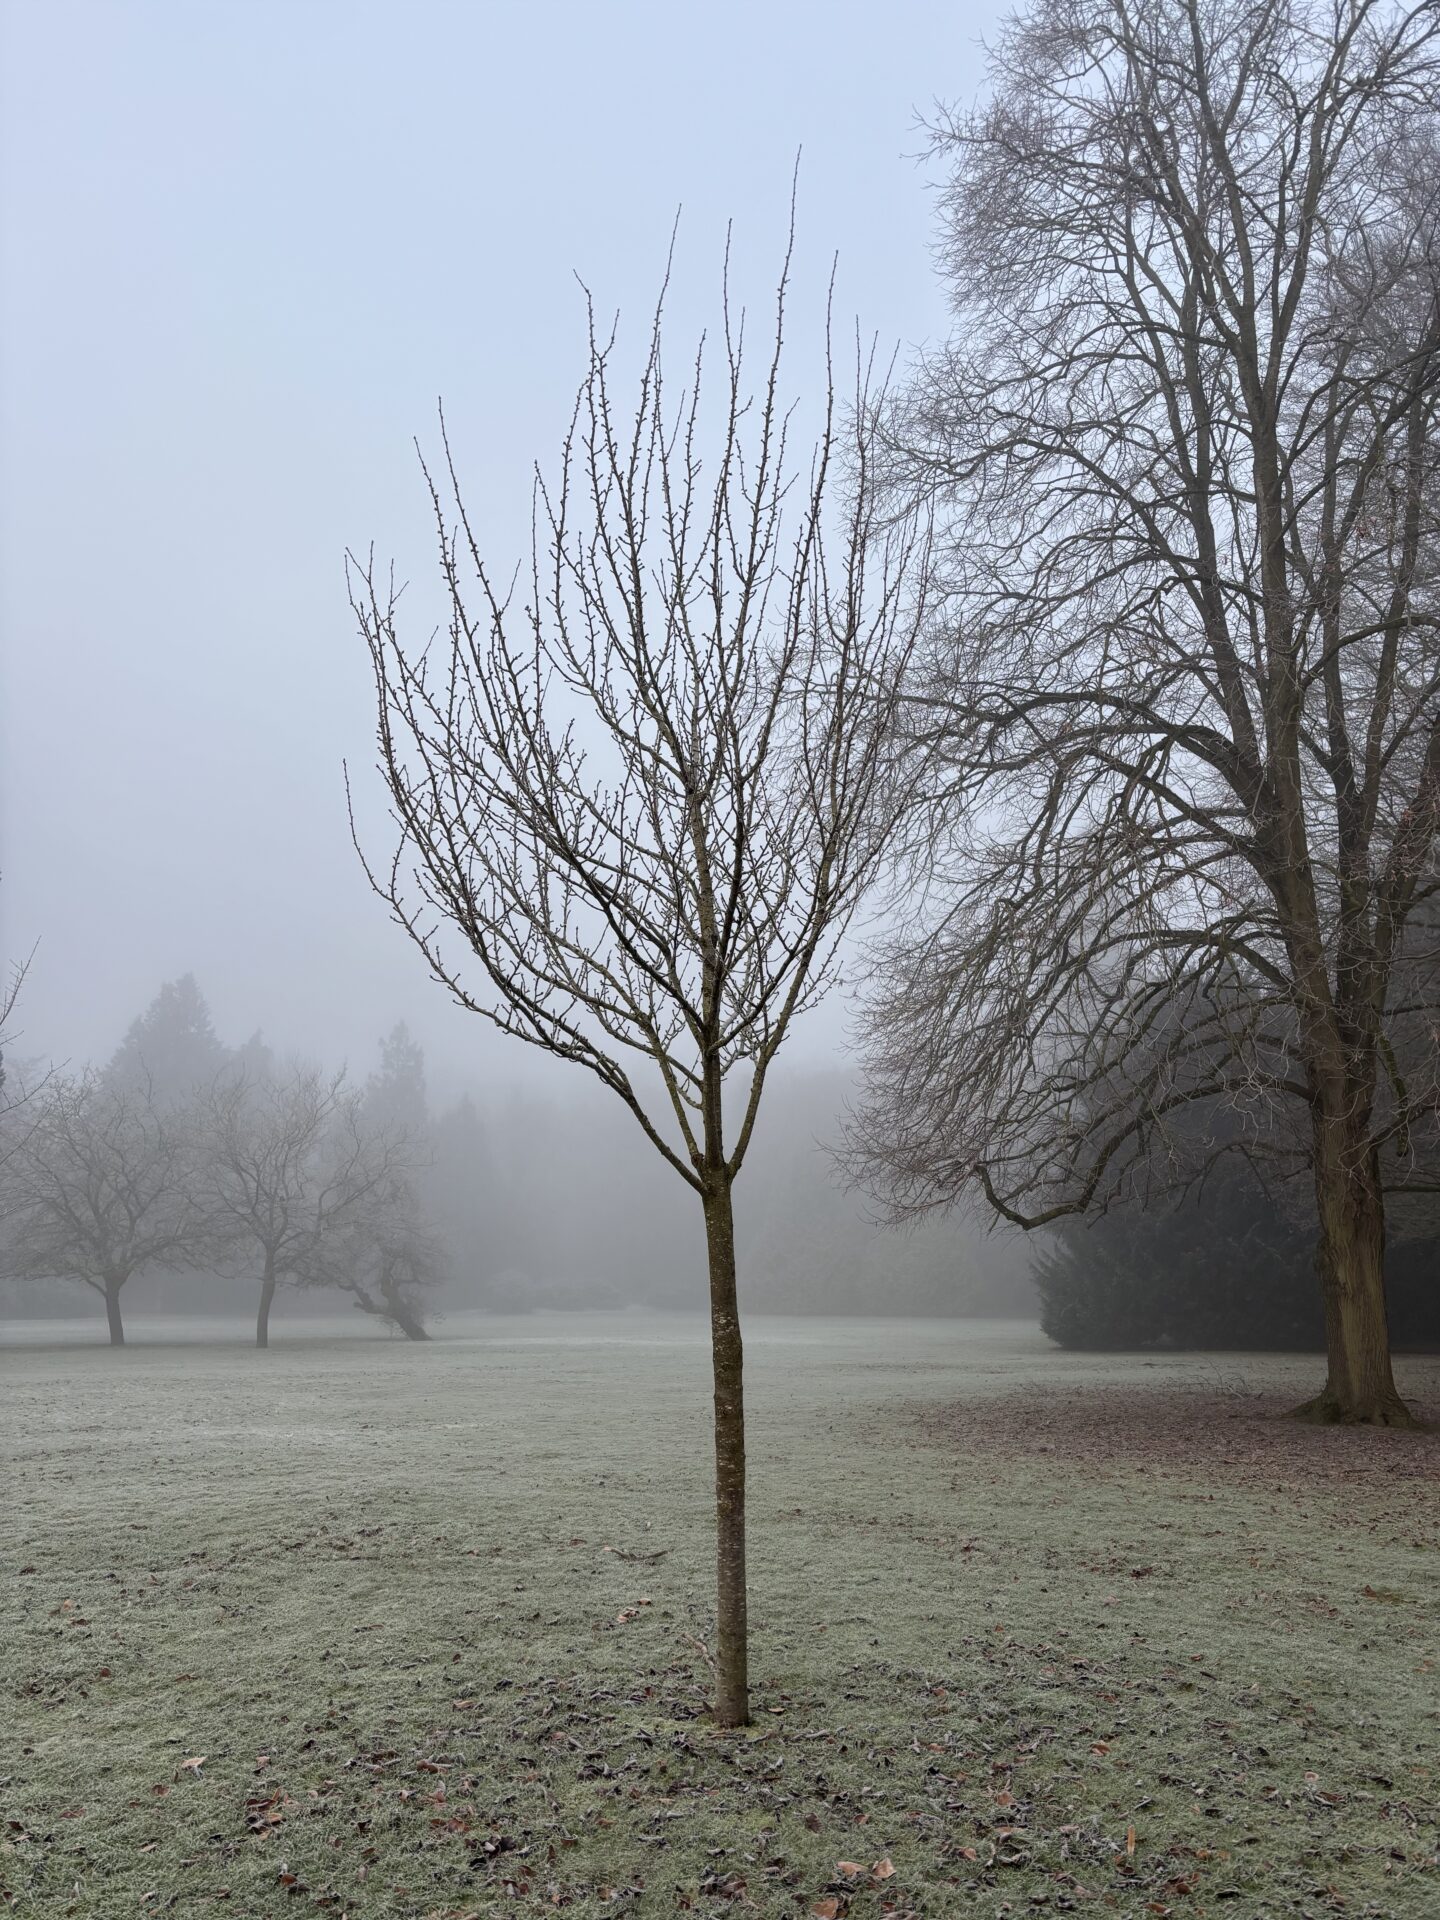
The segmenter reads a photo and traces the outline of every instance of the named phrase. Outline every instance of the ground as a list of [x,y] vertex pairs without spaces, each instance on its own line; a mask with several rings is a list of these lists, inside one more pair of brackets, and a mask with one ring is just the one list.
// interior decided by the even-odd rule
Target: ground
[[[706,1348],[699,1320],[613,1315],[455,1322],[426,1348],[282,1320],[265,1355],[215,1331],[136,1323],[122,1352],[12,1326],[0,1354],[0,1451],[8,1465],[0,1566],[0,1895],[12,1915],[347,1915],[353,1920],[542,1914],[847,1915],[1428,1915],[1438,1912],[1440,1437],[1295,1428],[1268,1417],[1318,1384],[1314,1359],[1066,1357],[1027,1327],[956,1323],[754,1321],[749,1331],[753,1729],[723,1735],[706,1716],[711,1559]],[[1440,1412],[1440,1362],[1401,1365],[1411,1398]]]

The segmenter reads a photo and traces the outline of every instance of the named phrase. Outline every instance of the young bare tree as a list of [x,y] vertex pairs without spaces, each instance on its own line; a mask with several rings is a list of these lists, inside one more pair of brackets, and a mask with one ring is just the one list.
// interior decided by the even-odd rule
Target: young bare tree
[[[295,1066],[278,1078],[256,1079],[224,1073],[213,1082],[203,1106],[197,1193],[215,1238],[211,1258],[226,1268],[258,1265],[260,1284],[255,1344],[268,1347],[270,1313],[280,1284],[339,1286],[353,1293],[381,1245],[407,1244],[412,1207],[404,1176],[408,1161],[407,1142],[366,1123],[361,1093],[346,1086],[344,1072],[327,1077],[313,1067]],[[417,1317],[403,1287],[395,1286],[369,1309],[396,1317],[395,1302],[411,1326]]]
[[1385,1188],[1433,1181],[1440,993],[1435,911],[1440,810],[1440,12],[1432,0],[1038,0],[1000,35],[986,105],[937,129],[947,161],[942,261],[957,307],[958,329],[893,417],[892,477],[944,513],[949,616],[911,732],[927,770],[925,922],[889,954],[870,1029],[869,1098],[856,1149],[901,1214],[974,1192],[1026,1227],[1112,1199],[1163,1151],[1164,1119],[1179,1103],[1230,1102],[1272,1143],[1298,1113],[1316,1196],[1329,1367],[1311,1418],[1406,1423],[1391,1371],[1384,1296]]
[[197,1259],[205,1240],[205,1223],[193,1200],[194,1129],[191,1115],[179,1109],[160,1109],[143,1088],[109,1088],[92,1075],[74,1077],[52,1076],[34,1097],[23,1131],[3,1166],[5,1229],[0,1257],[7,1279],[72,1279],[88,1285],[104,1299],[111,1345],[125,1344],[120,1295],[131,1277],[150,1268],[184,1267]]
[[869,396],[861,391],[843,489],[838,471],[841,437],[828,361],[819,384],[818,437],[805,463],[793,460],[780,382],[788,255],[758,390],[749,392],[742,317],[723,301],[718,409],[702,410],[702,356],[675,395],[665,385],[658,306],[631,414],[617,414],[610,339],[590,319],[588,363],[555,477],[537,477],[528,605],[517,607],[493,582],[445,444],[445,493],[428,472],[450,614],[449,645],[439,654],[400,638],[394,591],[369,563],[355,564],[353,600],[375,672],[381,769],[402,836],[393,864],[371,878],[441,983],[503,1031],[589,1070],[615,1094],[701,1205],[706,1235],[713,1356],[718,1564],[716,1717],[728,1727],[748,1721],[744,1414],[732,1199],[770,1066],[796,1018],[831,981],[837,945],[875,868],[886,833],[878,781],[897,687],[916,630],[924,529],[918,517],[880,529],[870,479]]

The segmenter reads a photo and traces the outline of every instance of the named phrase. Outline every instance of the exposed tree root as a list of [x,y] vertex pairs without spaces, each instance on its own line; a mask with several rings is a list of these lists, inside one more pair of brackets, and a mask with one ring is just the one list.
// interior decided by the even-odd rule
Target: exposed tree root
[[1365,1425],[1407,1430],[1422,1430],[1425,1424],[1416,1417],[1397,1394],[1380,1397],[1371,1403],[1352,1406],[1344,1405],[1328,1385],[1321,1393],[1291,1410],[1286,1417],[1309,1424],[1320,1425]]

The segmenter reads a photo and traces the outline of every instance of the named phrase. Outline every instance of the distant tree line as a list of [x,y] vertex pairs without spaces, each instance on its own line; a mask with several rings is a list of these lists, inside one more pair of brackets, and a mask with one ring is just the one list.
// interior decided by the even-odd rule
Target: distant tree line
[[[432,1100],[423,1051],[402,1022],[380,1040],[377,1069],[361,1082],[309,1064],[279,1064],[258,1035],[234,1048],[221,1043],[195,980],[167,982],[102,1069],[69,1075],[13,1066],[5,1093],[15,1111],[0,1121],[0,1155],[20,1155],[0,1184],[0,1281],[13,1311],[49,1311],[90,1294],[123,1329],[125,1306],[206,1312],[249,1306],[266,1345],[277,1300],[352,1306],[416,1338],[438,1310],[683,1308],[693,1305],[705,1254],[684,1196],[637,1137],[597,1125],[595,1102],[480,1086],[444,1103]],[[758,1159],[735,1229],[751,1303],[780,1313],[1033,1315],[1029,1251],[1014,1238],[999,1243],[965,1218],[934,1219],[896,1237],[840,1181],[828,1150],[850,1083],[842,1072],[782,1074],[757,1129]],[[93,1223],[83,1236],[70,1204],[83,1186]]]
[[257,1345],[268,1345],[271,1309],[279,1286],[327,1291],[384,1320],[412,1339],[424,1339],[424,1301],[440,1272],[439,1247],[422,1214],[418,1184],[425,1148],[419,1132],[403,1125],[394,1081],[405,1063],[384,1058],[380,1072],[363,1090],[305,1063],[278,1064],[258,1038],[233,1051],[222,1046],[192,975],[166,984],[103,1069],[49,1073],[7,1119],[0,1171],[0,1277],[17,1282],[71,1282],[90,1288],[103,1303],[111,1344],[124,1344],[124,1290],[145,1274],[212,1272],[254,1288]]

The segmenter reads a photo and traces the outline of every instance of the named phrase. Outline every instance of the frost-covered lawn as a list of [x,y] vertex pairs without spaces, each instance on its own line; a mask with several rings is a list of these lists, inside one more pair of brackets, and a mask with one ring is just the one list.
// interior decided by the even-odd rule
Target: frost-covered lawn
[[[711,1576],[706,1351],[700,1320],[619,1315],[454,1322],[428,1348],[282,1323],[268,1355],[201,1328],[198,1344],[151,1344],[165,1328],[135,1320],[128,1350],[39,1343],[32,1328],[0,1348],[0,1440],[6,1483],[0,1562],[0,1893],[13,1915],[440,1916],[523,1914],[923,1914],[1432,1915],[1440,1911],[1436,1818],[1440,1786],[1440,1439],[1280,1428],[1260,1414],[1315,1388],[1314,1359],[1092,1360],[1055,1354],[1032,1329],[981,1324],[752,1321],[749,1338],[754,1729],[727,1738],[707,1722],[705,1652]],[[1403,1363],[1404,1389],[1440,1413],[1440,1363]]]

